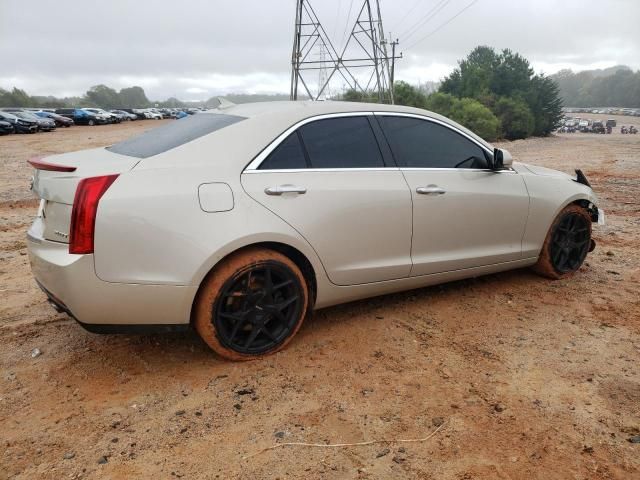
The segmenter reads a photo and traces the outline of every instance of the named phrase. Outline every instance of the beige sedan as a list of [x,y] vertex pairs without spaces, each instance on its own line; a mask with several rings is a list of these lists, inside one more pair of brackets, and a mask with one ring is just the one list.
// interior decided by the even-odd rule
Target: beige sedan
[[248,359],[280,350],[292,339],[311,310],[367,297],[532,265],[546,277],[563,278],[578,270],[592,246],[591,224],[604,218],[586,178],[578,170],[576,178],[553,170],[513,162],[508,152],[496,149],[462,126],[431,112],[406,107],[334,102],[277,102],[239,105],[191,116],[109,147],[31,160],[36,169],[33,190],[41,199],[39,212],[27,235],[33,274],[55,308],[70,315],[92,332],[167,331],[194,328],[215,351],[229,359]]

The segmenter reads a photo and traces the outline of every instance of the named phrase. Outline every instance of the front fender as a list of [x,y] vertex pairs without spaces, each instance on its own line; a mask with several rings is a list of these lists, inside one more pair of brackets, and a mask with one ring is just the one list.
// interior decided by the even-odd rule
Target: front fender
[[557,176],[524,175],[525,181],[530,197],[529,214],[522,244],[523,258],[538,257],[550,227],[556,217],[566,206],[579,201],[586,202],[595,206],[593,214],[597,214],[598,199],[592,189],[569,178]]

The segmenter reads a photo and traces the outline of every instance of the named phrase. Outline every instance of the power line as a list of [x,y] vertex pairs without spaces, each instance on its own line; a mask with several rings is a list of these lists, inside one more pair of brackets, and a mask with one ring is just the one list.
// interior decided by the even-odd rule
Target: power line
[[420,27],[424,25],[437,15],[441,10],[449,4],[451,0],[441,0],[416,22],[410,27],[399,35],[401,37],[408,38],[414,34]]
[[350,23],[350,18],[352,10],[354,0],[351,0],[347,16],[347,20],[345,26],[340,44],[340,49],[343,49],[347,31]]
[[338,21],[340,17],[341,6],[342,4],[342,0],[339,0],[334,25],[332,35],[335,39],[338,23]]
[[417,0],[415,3],[396,24],[394,28],[389,31],[393,31],[396,30],[401,26],[403,21],[412,13],[415,8],[421,4],[423,0]]
[[420,43],[435,34],[454,20],[477,2],[479,0],[474,0],[465,7],[452,17],[450,18],[438,27],[426,35],[410,45],[406,48],[411,48],[419,43]]

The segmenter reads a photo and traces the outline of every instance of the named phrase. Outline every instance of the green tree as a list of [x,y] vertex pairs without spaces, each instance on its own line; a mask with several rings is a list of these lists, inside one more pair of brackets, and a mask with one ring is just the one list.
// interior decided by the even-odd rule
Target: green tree
[[492,48],[485,46],[478,46],[470,53],[466,59],[460,61],[458,67],[442,82],[439,92],[448,93],[460,98],[466,97],[475,98],[479,98],[490,93],[495,70],[497,69],[501,61],[499,56]]
[[464,126],[489,142],[496,139],[500,132],[500,120],[494,115],[490,109],[483,105],[477,100],[469,98],[463,98],[458,101],[451,111],[450,118]]
[[502,133],[504,137],[510,140],[526,138],[533,133],[535,125],[535,121],[534,117],[526,103],[520,99],[515,99],[507,97],[502,97],[495,104],[494,111],[501,123],[502,127]]
[[[509,138],[523,138],[531,134],[547,135],[557,127],[562,115],[562,103],[557,86],[552,79],[541,75],[536,76],[527,59],[519,54],[506,49],[499,53],[490,47],[480,46],[474,49],[442,83],[440,92],[450,94],[460,98],[473,98],[489,108],[500,121],[501,127],[500,135]],[[488,125],[488,131],[492,129],[494,125]]]
[[0,89],[0,107],[31,107],[35,106],[32,98],[23,90],[14,87],[10,92],[6,90]]
[[110,109],[117,108],[120,104],[120,98],[117,92],[113,89],[104,85],[98,85],[90,88],[85,95],[87,101],[101,108]]
[[344,101],[355,102],[378,103],[378,97],[370,92],[363,92],[358,90],[352,89],[348,89],[341,95],[340,99]]
[[420,108],[425,108],[426,102],[426,96],[417,88],[403,81],[399,81],[394,84],[394,98],[395,104]]
[[119,93],[119,103],[118,107],[123,108],[142,108],[149,107],[151,104],[144,91],[142,87],[136,86],[125,88],[121,89]]
[[546,76],[542,75],[536,75],[532,79],[527,101],[534,118],[534,124],[533,135],[540,136],[545,136],[549,134],[560,126],[563,117],[562,106],[562,102],[559,95],[559,87],[553,80]]
[[425,108],[429,110],[440,114],[447,117],[451,115],[454,108],[460,100],[453,95],[446,93],[437,92],[428,96],[425,103]]
[[449,118],[461,124],[486,140],[490,141],[494,140],[498,137],[500,130],[500,122],[490,109],[483,105],[478,101],[474,99],[468,98],[459,99],[450,94],[436,92],[430,95],[426,100],[426,108]]

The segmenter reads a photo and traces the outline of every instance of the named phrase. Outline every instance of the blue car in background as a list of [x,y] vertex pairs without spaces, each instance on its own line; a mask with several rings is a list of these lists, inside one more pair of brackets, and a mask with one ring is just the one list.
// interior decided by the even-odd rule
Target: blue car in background
[[189,116],[186,112],[182,111],[179,111],[176,115],[176,117],[174,118],[179,119],[184,118]]
[[64,117],[69,118],[73,120],[75,124],[82,125],[87,125],[91,126],[99,124],[104,124],[108,121],[103,117],[99,117],[85,110],[74,108],[63,108],[61,109],[57,109],[55,113]]

